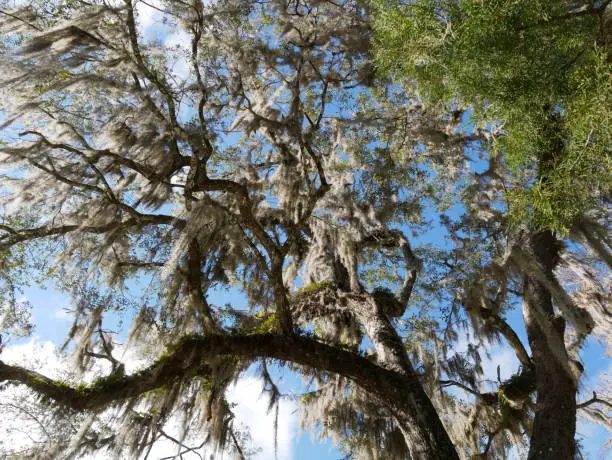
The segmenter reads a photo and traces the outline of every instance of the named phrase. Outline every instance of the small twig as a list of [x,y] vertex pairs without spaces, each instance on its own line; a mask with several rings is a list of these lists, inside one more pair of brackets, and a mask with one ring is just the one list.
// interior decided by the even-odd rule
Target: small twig
[[42,33],[42,29],[23,19],[13,14],[3,10],[0,10],[0,14],[3,14],[19,21],[22,22],[28,26]]
[[[190,447],[185,445],[180,441],[164,432],[161,428],[159,431],[160,435],[173,442],[181,447],[186,450],[178,454],[179,456],[186,453],[191,452],[195,453],[202,460],[202,456],[196,451],[204,446],[204,443],[197,447]],[[176,454],[175,456],[171,456],[162,458],[159,460],[167,460],[171,459],[176,458]]]
[[451,380],[440,380],[439,383],[441,387],[456,386],[475,396],[479,397],[482,395],[463,384],[459,382]]

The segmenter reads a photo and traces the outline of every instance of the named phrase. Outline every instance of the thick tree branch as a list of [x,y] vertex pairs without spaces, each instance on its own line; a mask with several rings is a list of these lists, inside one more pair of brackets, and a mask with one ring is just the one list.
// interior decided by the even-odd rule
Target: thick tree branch
[[519,361],[523,367],[528,368],[532,366],[533,364],[532,360],[514,329],[504,320],[499,316],[493,313],[490,309],[484,308],[480,308],[479,312],[480,316],[487,321],[504,337],[515,353]]
[[405,262],[406,275],[398,299],[403,306],[407,305],[410,299],[417,278],[418,272],[421,266],[421,262],[414,253],[408,240],[402,232],[398,230],[378,230],[369,234],[361,240],[361,245],[366,246],[389,248],[397,247],[401,252]]
[[230,354],[246,359],[269,358],[315,367],[348,376],[366,389],[382,396],[379,385],[388,386],[384,381],[399,383],[405,379],[400,374],[381,368],[362,356],[321,343],[307,337],[269,334],[229,336],[231,335],[189,336],[173,347],[173,352],[163,357],[146,369],[134,374],[118,378],[101,379],[98,383],[85,387],[71,386],[48,378],[34,371],[0,362],[0,382],[9,381],[25,384],[38,393],[54,399],[59,403],[77,410],[87,410],[100,408],[112,403],[135,397],[164,385],[176,379],[196,375],[206,375],[211,371],[203,361]]
[[245,186],[234,181],[222,179],[211,179],[206,176],[205,166],[204,169],[204,177],[199,183],[198,189],[202,191],[221,191],[229,193],[235,196],[238,203],[240,218],[246,227],[250,229],[258,240],[263,246],[268,254],[271,262],[270,272],[272,273],[272,281],[274,284],[274,290],[276,303],[278,324],[280,330],[287,334],[292,334],[294,329],[293,323],[290,312],[286,289],[282,277],[282,268],[284,260],[284,254],[280,245],[275,242],[254,215],[253,210],[253,204],[250,198],[248,190]]
[[0,382],[12,382],[24,384],[39,394],[75,410],[96,410],[112,404],[134,398],[178,379],[183,379],[198,375],[210,375],[212,371],[206,361],[221,356],[230,355],[246,359],[270,358],[316,368],[345,376],[380,400],[396,418],[403,430],[408,431],[414,436],[415,452],[423,452],[430,459],[457,459],[457,455],[442,425],[415,375],[408,376],[380,367],[365,357],[318,342],[308,337],[292,335],[263,334],[259,335],[230,335],[188,336],[172,347],[170,352],[144,370],[128,376],[113,376],[98,380],[90,386],[73,386],[50,379],[36,372],[0,362]]

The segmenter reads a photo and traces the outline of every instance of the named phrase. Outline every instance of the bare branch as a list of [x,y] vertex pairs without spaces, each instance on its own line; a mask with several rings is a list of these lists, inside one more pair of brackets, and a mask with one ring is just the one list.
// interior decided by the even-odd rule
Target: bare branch
[[593,404],[601,404],[606,406],[610,409],[612,409],[612,402],[609,401],[604,399],[598,398],[597,394],[593,391],[593,397],[590,399],[582,403],[577,404],[576,408],[580,409],[585,408]]

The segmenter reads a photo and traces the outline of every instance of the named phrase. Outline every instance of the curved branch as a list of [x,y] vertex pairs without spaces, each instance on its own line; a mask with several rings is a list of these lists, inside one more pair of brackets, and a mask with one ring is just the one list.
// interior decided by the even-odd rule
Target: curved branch
[[[179,455],[181,456],[184,454],[191,452],[198,456],[202,460],[202,456],[196,451],[204,446],[204,442],[199,446],[195,447],[191,447],[187,446],[177,439],[169,435],[160,429],[160,435],[176,444],[184,449]],[[170,456],[159,459],[162,460],[166,460],[175,459],[177,456]]]
[[0,362],[0,382],[10,381],[24,384],[38,393],[53,399],[61,404],[77,410],[88,410],[100,408],[115,402],[133,398],[160,387],[175,379],[198,375],[206,375],[211,371],[203,360],[211,360],[218,356],[231,354],[245,359],[272,358],[318,368],[347,376],[366,389],[382,396],[381,387],[388,387],[390,382],[397,384],[404,381],[405,377],[395,372],[381,368],[369,360],[355,353],[338,349],[303,336],[287,336],[272,334],[259,335],[233,335],[187,336],[177,344],[171,347],[174,351],[163,356],[149,367],[134,374],[100,379],[90,386],[71,386],[63,382],[52,380],[34,371]]
[[439,381],[440,387],[456,386],[473,395],[479,398],[483,395],[481,394],[458,381],[450,380],[441,380]]
[[265,249],[271,261],[270,270],[272,274],[271,279],[274,284],[278,324],[279,328],[286,334],[292,334],[295,330],[290,312],[286,289],[282,277],[282,269],[284,258],[282,247],[273,240],[253,213],[253,204],[247,188],[242,184],[231,180],[221,179],[212,179],[207,176],[204,167],[204,177],[193,191],[218,191],[230,193],[236,198],[238,205],[240,218],[246,227],[250,229]]
[[425,453],[428,459],[454,459],[458,457],[447,433],[415,374],[405,375],[381,367],[358,354],[332,347],[305,336],[268,334],[253,335],[234,335],[186,336],[167,353],[145,370],[126,376],[116,375],[100,379],[88,386],[73,386],[50,379],[34,371],[0,362],[0,382],[12,382],[24,384],[39,394],[75,410],[96,410],[118,402],[134,398],[178,379],[210,375],[213,371],[206,361],[219,356],[230,355],[245,359],[270,358],[317,368],[345,376],[378,399],[393,415],[404,432],[411,434],[413,453]]
[[391,248],[396,247],[400,250],[405,261],[406,274],[404,280],[398,299],[401,304],[406,306],[410,300],[419,270],[422,264],[420,259],[413,252],[409,241],[403,233],[399,230],[378,230],[367,235],[360,243],[365,246],[377,246],[387,248]]
[[529,369],[533,364],[532,360],[514,329],[504,320],[499,316],[493,314],[490,318],[492,325],[501,333],[512,348],[522,366]]
[[480,393],[474,390],[460,382],[453,380],[440,380],[439,383],[440,387],[443,388],[451,386],[456,386],[467,392],[471,394],[481,401],[488,405],[495,405],[498,401],[498,397],[496,392],[492,392]]
[[593,391],[593,398],[590,399],[582,403],[577,404],[577,409],[580,409],[585,408],[593,404],[602,404],[606,406],[610,409],[612,409],[612,403],[606,400],[598,398],[597,394]]
[[29,27],[41,33],[42,29],[28,21],[8,11],[2,10],[0,10],[0,14],[7,16],[25,24]]
[[131,48],[134,58],[135,63],[144,76],[155,86],[162,95],[166,102],[169,116],[172,127],[179,129],[177,114],[174,98],[171,90],[166,82],[160,76],[155,73],[147,66],[144,58],[141,52],[138,40],[138,34],[135,20],[134,11],[131,0],[125,0],[127,16],[126,21]]

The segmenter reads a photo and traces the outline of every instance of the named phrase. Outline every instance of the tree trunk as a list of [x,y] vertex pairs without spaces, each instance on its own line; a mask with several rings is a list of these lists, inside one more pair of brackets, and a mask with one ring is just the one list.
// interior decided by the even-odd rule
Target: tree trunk
[[460,460],[457,452],[436,410],[425,392],[421,384],[417,381],[408,392],[403,390],[401,400],[396,403],[399,407],[397,411],[392,411],[406,441],[412,459],[419,460],[439,459],[443,460]]
[[377,357],[377,363],[383,367],[404,376],[409,384],[399,385],[400,394],[397,388],[389,388],[388,393],[392,395],[398,394],[388,401],[387,406],[392,412],[402,431],[412,459],[446,459],[450,460],[459,458],[455,448],[436,410],[424,389],[409,359],[401,339],[387,316],[371,296],[367,296],[367,301],[358,301],[351,304],[353,311],[364,326],[367,334],[376,349]]
[[[575,454],[576,398],[577,383],[569,371],[569,361],[564,342],[565,323],[561,317],[554,318],[554,313],[551,294],[536,278],[528,275],[524,279],[525,297],[523,312],[536,375],[537,403],[528,460],[572,460]],[[547,276],[551,276],[558,259],[559,247],[551,231],[543,231],[531,235],[529,249],[544,270]]]

